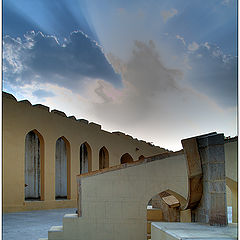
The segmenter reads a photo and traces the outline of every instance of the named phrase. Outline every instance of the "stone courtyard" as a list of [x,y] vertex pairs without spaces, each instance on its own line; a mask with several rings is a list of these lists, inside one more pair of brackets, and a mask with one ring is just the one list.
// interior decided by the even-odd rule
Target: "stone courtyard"
[[70,213],[75,213],[76,209],[74,208],[65,208],[63,209],[55,209],[47,210],[31,211],[23,212],[7,213],[3,214],[2,223],[2,239],[5,240],[37,240],[40,238],[48,238],[48,232],[49,228],[53,225],[61,225],[63,216]]

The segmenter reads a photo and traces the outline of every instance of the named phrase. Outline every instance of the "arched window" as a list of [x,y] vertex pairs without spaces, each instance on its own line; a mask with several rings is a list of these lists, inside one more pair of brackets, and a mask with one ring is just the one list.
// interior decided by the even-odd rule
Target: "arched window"
[[132,162],[133,162],[133,159],[130,154],[126,153],[123,155],[122,156],[120,160],[121,164]]
[[107,149],[104,147],[102,147],[99,152],[99,169],[101,169],[108,168],[109,166],[109,155]]
[[87,142],[83,143],[80,147],[80,174],[90,172],[91,170],[91,162],[92,164],[91,155],[91,149],[88,143]]
[[70,146],[68,141],[64,137],[60,137],[56,142],[55,161],[55,198],[58,199],[70,198],[70,150]]
[[43,176],[43,169],[44,169],[43,165],[44,161],[43,162],[44,152],[44,145],[43,138],[40,133],[36,130],[32,130],[26,135],[25,142],[25,200],[43,200],[43,185],[44,187],[43,181],[44,177]]
[[142,155],[140,157],[139,155],[139,160],[144,160],[145,157]]

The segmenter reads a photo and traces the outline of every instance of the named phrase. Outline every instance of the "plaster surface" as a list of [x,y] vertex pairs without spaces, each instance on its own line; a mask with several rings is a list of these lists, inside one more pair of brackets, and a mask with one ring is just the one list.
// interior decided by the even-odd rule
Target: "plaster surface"
[[36,211],[21,212],[13,213],[7,213],[3,214],[2,231],[3,234],[2,237],[3,240],[36,240],[40,238],[48,238],[48,232],[49,228],[53,225],[62,225],[62,219],[65,214],[75,213],[76,208],[65,208],[63,209],[46,210]]

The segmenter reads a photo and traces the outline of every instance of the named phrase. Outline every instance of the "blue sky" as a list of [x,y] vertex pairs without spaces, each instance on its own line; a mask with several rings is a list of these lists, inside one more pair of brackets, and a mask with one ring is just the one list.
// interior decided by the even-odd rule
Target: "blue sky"
[[131,1],[119,0],[109,1],[87,0],[3,0],[3,90],[12,93],[18,100],[27,99],[33,103],[41,103],[63,111],[67,114],[99,123],[108,131],[120,130],[133,136],[173,150],[181,149],[180,139],[213,131],[223,132],[227,136],[235,136],[237,132],[237,26],[237,3],[233,0],[213,0],[209,1],[191,0],[135,0]]

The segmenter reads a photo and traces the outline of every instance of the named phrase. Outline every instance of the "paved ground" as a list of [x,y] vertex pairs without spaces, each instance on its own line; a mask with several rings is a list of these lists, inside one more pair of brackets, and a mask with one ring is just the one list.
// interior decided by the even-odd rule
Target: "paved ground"
[[238,238],[238,231],[237,224],[232,224],[232,223],[225,227],[211,226],[207,224],[199,223],[183,223],[177,222],[179,223],[173,222],[155,222],[153,223],[152,224],[153,228],[152,229],[152,238],[154,235],[156,240],[158,236],[164,236],[166,240],[167,239],[171,240],[175,239],[190,240],[210,240],[208,239],[217,240],[237,240]]
[[2,222],[3,226],[2,233],[3,231],[3,240],[37,240],[40,238],[46,238],[48,235],[48,231],[52,225],[58,226],[62,225],[62,220],[63,216],[67,213],[75,213],[76,208],[66,208],[64,209],[45,210],[37,211],[31,211],[25,212],[11,213],[3,214]]

